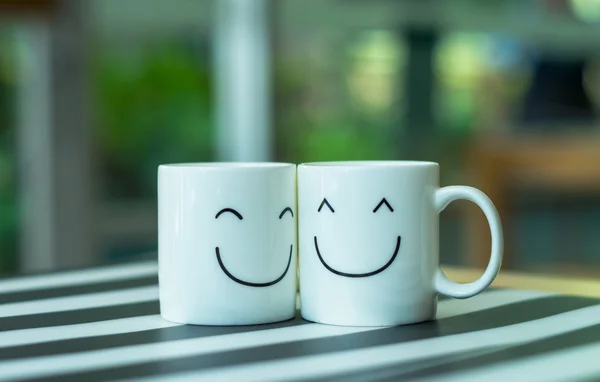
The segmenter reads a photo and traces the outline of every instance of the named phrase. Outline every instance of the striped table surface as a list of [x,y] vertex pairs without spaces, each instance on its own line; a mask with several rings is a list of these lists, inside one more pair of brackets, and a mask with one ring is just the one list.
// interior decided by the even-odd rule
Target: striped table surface
[[469,380],[504,381],[510,378],[529,381],[582,380],[600,380],[600,299],[564,295],[530,290],[494,289],[468,300],[440,299],[437,320],[414,325],[384,328],[336,327],[305,322],[301,318],[277,324],[240,327],[208,327],[179,325],[162,320],[159,315],[156,262],[140,262],[115,266],[11,278],[0,280],[0,380],[39,380],[76,381],[123,380],[256,381],[301,380],[328,381]]

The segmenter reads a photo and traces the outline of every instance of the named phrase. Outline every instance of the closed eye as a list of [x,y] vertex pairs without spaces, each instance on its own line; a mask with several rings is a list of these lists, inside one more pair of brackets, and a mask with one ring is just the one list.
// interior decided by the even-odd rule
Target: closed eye
[[393,212],[394,210],[392,207],[384,197],[378,205],[377,205],[373,211],[373,213],[376,213],[379,209],[383,205],[387,206],[390,211]]
[[289,207],[287,207],[280,213],[279,218],[279,219],[283,219],[281,218],[286,214],[284,213],[289,212],[292,216],[293,217],[294,215],[292,209]]
[[331,205],[327,200],[328,199],[324,198],[318,209],[318,213],[319,211],[320,213],[324,206],[325,206],[333,213],[335,213],[335,211]]
[[230,213],[234,214],[239,220],[243,220],[243,218],[241,214],[235,210],[231,208],[225,208],[221,210],[216,214],[215,219],[218,219],[221,214],[229,212]]

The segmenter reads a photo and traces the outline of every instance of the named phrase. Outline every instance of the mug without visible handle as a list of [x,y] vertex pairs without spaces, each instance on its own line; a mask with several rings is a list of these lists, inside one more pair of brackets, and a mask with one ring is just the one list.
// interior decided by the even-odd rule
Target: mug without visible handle
[[294,318],[296,311],[296,227],[296,165],[287,163],[238,162],[234,163],[192,163],[161,165],[158,170],[159,264],[159,294],[161,314],[164,319],[178,323],[202,325],[249,325],[271,323]]

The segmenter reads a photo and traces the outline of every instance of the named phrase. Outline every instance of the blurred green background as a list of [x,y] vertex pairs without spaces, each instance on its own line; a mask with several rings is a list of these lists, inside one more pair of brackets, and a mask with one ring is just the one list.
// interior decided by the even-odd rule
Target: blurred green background
[[[442,169],[441,185],[470,184],[499,197],[509,240],[507,267],[515,269],[600,274],[600,189],[594,182],[596,132],[600,81],[597,58],[600,48],[594,38],[600,31],[600,0],[554,1],[359,1],[302,1],[284,0],[268,2],[267,17],[270,48],[269,82],[272,129],[272,160],[284,161],[414,159],[439,161]],[[28,9],[6,7],[7,20],[0,34],[0,274],[24,271],[21,259],[25,244],[37,238],[25,236],[23,212],[29,208],[23,177],[28,168],[23,162],[20,121],[30,113],[20,92],[22,50],[35,54],[39,46],[20,37],[34,21],[52,33],[83,34],[79,47],[84,51],[80,65],[89,98],[86,108],[89,122],[77,127],[89,132],[87,153],[90,164],[90,216],[81,211],[78,218],[89,223],[92,238],[80,263],[100,263],[129,259],[156,248],[156,168],[161,163],[219,160],[215,71],[216,1],[94,0],[79,8],[69,2],[36,2]],[[467,221],[475,209],[461,205],[450,207],[441,219],[442,259],[447,264],[479,266],[488,253],[474,253],[473,237],[481,233],[470,229]],[[64,91],[78,71],[72,72],[68,58],[53,63],[49,105]],[[544,155],[565,164],[550,181],[553,172],[537,184],[531,175],[510,175],[508,169],[531,168],[549,161]],[[592,151],[584,162],[556,160],[561,143],[572,139],[586,143],[560,155],[570,158]],[[78,144],[75,133],[57,139],[67,147]],[[55,120],[70,107],[51,109]],[[50,44],[60,58],[61,39]],[[511,154],[521,146],[532,155]],[[495,166],[507,167],[497,174],[487,171]],[[44,64],[24,58],[35,69]],[[493,159],[525,157],[522,162]],[[554,138],[559,144],[541,149]],[[83,160],[75,155],[67,161]],[[56,266],[70,266],[64,260]]]

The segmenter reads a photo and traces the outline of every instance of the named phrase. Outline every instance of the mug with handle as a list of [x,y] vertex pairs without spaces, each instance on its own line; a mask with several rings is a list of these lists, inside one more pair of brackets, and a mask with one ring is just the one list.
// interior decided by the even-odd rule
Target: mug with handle
[[294,318],[296,311],[296,239],[297,231],[296,208],[296,165],[285,163],[197,163],[161,165],[158,170],[159,268],[159,291],[161,315],[167,320],[187,324],[218,325],[244,325],[270,323]]
[[[299,247],[301,314],[307,320],[326,324],[356,326],[388,326],[415,323],[435,318],[438,293],[457,298],[467,298],[479,294],[491,284],[500,270],[503,252],[503,233],[498,213],[489,198],[477,189],[465,186],[439,187],[439,165],[433,162],[404,161],[309,162],[298,166]],[[439,241],[438,223],[439,215],[450,202],[461,199],[472,201],[482,209],[489,223],[492,237],[491,257],[487,268],[479,279],[472,283],[461,284],[450,281],[441,270],[438,263]]]

